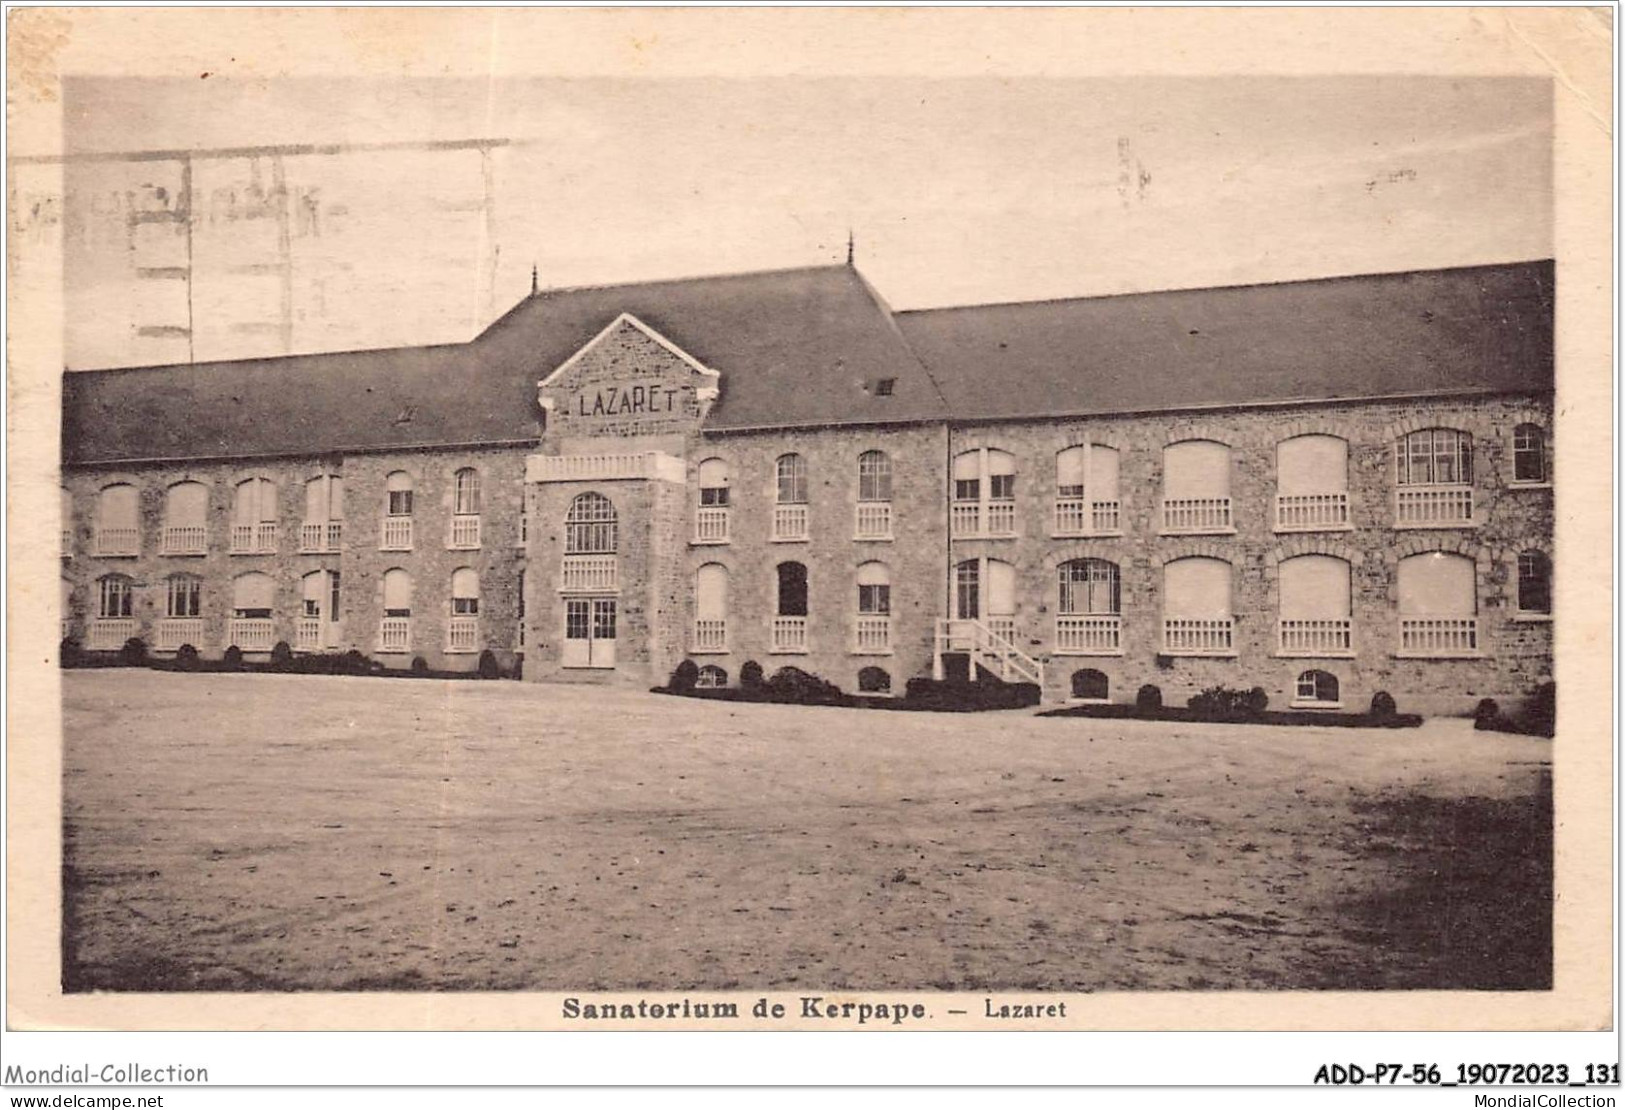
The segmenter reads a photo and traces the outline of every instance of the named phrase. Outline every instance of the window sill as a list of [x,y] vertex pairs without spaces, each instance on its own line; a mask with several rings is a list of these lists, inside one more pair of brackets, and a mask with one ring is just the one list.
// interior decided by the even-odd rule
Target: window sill
[[1548,481],[1517,481],[1515,480],[1508,483],[1506,488],[1520,490],[1549,490],[1553,488],[1552,482]]
[[1110,698],[1083,698],[1073,697],[1067,699],[1066,703],[1070,705],[1108,705],[1112,704]]
[[[482,545],[478,544],[466,545],[458,545],[448,543],[446,547],[447,551],[477,551],[482,550]],[[411,549],[402,549],[406,551]]]
[[1285,659],[1352,659],[1357,658],[1357,654],[1354,650],[1340,651],[1283,651],[1277,650],[1271,657]]
[[412,653],[411,647],[401,648],[394,648],[374,647],[374,654],[381,655],[408,655]]
[[1233,536],[1237,534],[1237,530],[1234,526],[1221,528],[1175,529],[1163,529],[1158,532],[1158,536],[1167,537],[1212,536]]
[[1296,709],[1321,710],[1342,710],[1345,704],[1341,701],[1330,701],[1294,699],[1288,703],[1289,708]]
[[706,539],[694,538],[689,541],[691,546],[725,546],[730,544],[731,540],[726,538],[720,539]]
[[956,541],[961,540],[1012,540],[1020,538],[1020,534],[1016,532],[985,533],[978,532],[976,533],[956,533],[950,538]]
[[890,534],[884,535],[853,535],[853,542],[872,542],[887,543],[894,542],[894,536]]
[[1339,524],[1313,525],[1302,525],[1290,526],[1276,525],[1273,530],[1277,534],[1293,534],[1327,532],[1351,532],[1356,529],[1352,523],[1343,523]]
[[378,549],[380,553],[409,553],[415,549],[410,546],[387,546],[381,545]]
[[1122,648],[1116,649],[1054,649],[1051,654],[1058,657],[1122,657],[1125,653]]
[[721,656],[730,654],[730,649],[726,647],[721,648],[691,648],[688,653],[689,655],[702,656]]
[[160,557],[167,558],[202,558],[208,555],[208,551],[188,550],[184,551],[172,550],[163,550],[161,549],[159,553]]
[[1395,522],[1391,527],[1397,531],[1424,530],[1472,530],[1480,527],[1480,521],[1472,519],[1455,521]]
[[1481,651],[1439,652],[1418,652],[1396,651],[1391,654],[1395,659],[1420,660],[1472,660],[1486,658],[1485,653]]
[[853,648],[849,650],[848,654],[855,656],[878,657],[889,657],[895,654],[894,649],[867,649]]
[[1160,654],[1171,657],[1184,658],[1219,658],[1234,659],[1239,657],[1239,652],[1235,650],[1217,651],[1181,650],[1162,648]]
[[234,557],[256,557],[273,556],[278,553],[276,549],[245,550],[239,549],[233,549],[228,552],[228,555]]
[[1121,538],[1125,533],[1121,530],[1113,530],[1111,531],[1052,531],[1049,537],[1053,539],[1084,539],[1107,538]]
[[810,654],[810,649],[806,648],[770,648],[767,653],[769,655],[793,655],[804,656]]
[[775,536],[771,537],[770,542],[775,543],[806,543],[810,542],[810,536],[805,535],[801,536]]
[[443,654],[448,655],[473,655],[478,654],[483,650],[481,647],[459,648],[454,648],[448,647],[443,649]]
[[1551,623],[1553,619],[1552,614],[1540,612],[1515,612],[1510,619],[1513,623]]

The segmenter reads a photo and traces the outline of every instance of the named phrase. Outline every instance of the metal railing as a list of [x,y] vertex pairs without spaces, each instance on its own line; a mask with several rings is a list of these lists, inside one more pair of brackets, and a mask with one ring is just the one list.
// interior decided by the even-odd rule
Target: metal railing
[[1058,654],[1085,655],[1113,655],[1121,653],[1121,632],[1122,620],[1120,615],[1063,615],[1056,616],[1055,649]]
[[479,621],[477,616],[464,615],[451,617],[448,622],[445,649],[447,653],[472,653],[480,650]]
[[326,522],[309,522],[302,524],[300,532],[300,553],[332,553],[340,551],[342,543],[342,521],[330,521]]
[[774,506],[772,521],[772,539],[778,541],[798,541],[808,539],[808,506],[804,504],[783,504]]
[[1217,531],[1228,531],[1233,527],[1230,497],[1211,498],[1164,499],[1162,503],[1163,511],[1162,531],[1195,533]]
[[892,650],[890,636],[890,617],[886,615],[858,614],[855,623],[855,651],[859,653],[888,653]]
[[1352,653],[1352,622],[1348,619],[1281,619],[1279,623],[1279,650],[1282,654],[1301,655],[1346,655]]
[[461,514],[452,516],[449,543],[449,548],[462,550],[475,549],[481,547],[481,516],[472,514]]
[[1478,651],[1477,618],[1401,618],[1399,622],[1400,630],[1400,651],[1409,654],[1443,656],[1474,654]]
[[704,544],[719,544],[729,542],[729,509],[724,507],[702,507],[697,510],[695,521],[695,537],[694,542]]
[[201,645],[204,631],[204,621],[200,618],[166,618],[157,622],[154,649],[163,652],[177,651],[183,644],[191,644],[195,649]]
[[563,557],[559,590],[563,592],[594,592],[613,591],[618,589],[618,556],[611,554],[567,555]]
[[803,653],[807,651],[807,618],[803,616],[783,616],[773,618],[772,627],[771,651],[777,653]]
[[86,646],[89,650],[102,651],[120,650],[127,640],[136,635],[138,624],[134,618],[97,618],[88,623]]
[[892,506],[890,502],[859,502],[856,507],[854,538],[861,539],[892,539]]
[[382,520],[380,534],[380,550],[389,551],[410,551],[414,544],[414,525],[413,518],[408,516],[385,516]]
[[95,531],[93,539],[93,554],[99,556],[132,556],[139,555],[140,550],[139,529],[132,527],[98,527]]
[[1280,495],[1276,497],[1276,529],[1282,531],[1309,530],[1346,527],[1350,524],[1348,494],[1344,492],[1318,494]]
[[1443,527],[1473,524],[1473,490],[1468,486],[1430,487],[1401,487],[1396,490],[1395,503],[1395,514],[1396,527]]
[[277,551],[278,530],[275,522],[261,522],[250,524],[234,524],[231,529],[229,550],[231,554],[273,554]]
[[1205,655],[1226,655],[1234,653],[1234,623],[1232,618],[1215,618],[1211,619],[1164,619],[1163,650],[1170,654]]
[[380,623],[377,648],[378,652],[403,653],[411,649],[411,617],[383,617]]
[[271,650],[275,641],[274,622],[271,618],[234,618],[228,624],[227,646],[235,646],[245,652],[265,652]]
[[695,652],[718,653],[727,651],[726,620],[721,618],[701,618],[694,621],[691,646],[691,650]]

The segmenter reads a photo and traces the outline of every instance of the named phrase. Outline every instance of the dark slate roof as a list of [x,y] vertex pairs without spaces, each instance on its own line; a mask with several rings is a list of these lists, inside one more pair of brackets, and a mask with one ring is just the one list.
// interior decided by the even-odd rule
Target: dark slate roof
[[[63,456],[69,465],[163,459],[295,455],[446,445],[534,442],[542,432],[535,384],[626,311],[723,376],[706,427],[720,430],[1140,411],[1460,392],[1549,391],[1553,387],[1551,261],[1425,272],[893,314],[854,268],[840,266],[545,292],[522,301],[472,342],[461,344],[65,374]],[[874,383],[894,378],[893,396],[876,396]]]
[[1470,392],[1544,392],[1553,390],[1553,262],[1541,261],[1465,268],[1041,302],[903,312],[897,323],[938,383],[956,419],[1107,413]]
[[[182,458],[264,456],[536,440],[542,428],[535,385],[625,311],[629,312],[721,375],[721,393],[706,422],[713,429],[934,420],[944,417],[940,395],[897,329],[890,312],[856,271],[846,265],[730,276],[544,292],[524,300],[468,344],[68,373],[64,382],[64,460],[71,464]],[[877,397],[872,386],[881,378],[895,379],[892,396]]]

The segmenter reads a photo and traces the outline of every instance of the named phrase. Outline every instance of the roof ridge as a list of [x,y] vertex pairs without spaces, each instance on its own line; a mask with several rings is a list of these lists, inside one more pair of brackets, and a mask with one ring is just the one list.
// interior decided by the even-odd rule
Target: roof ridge
[[846,266],[857,280],[862,289],[881,312],[889,329],[924,375],[938,398],[945,416],[950,412],[949,404],[940,384],[926,362],[913,347],[897,322],[895,312],[882,296],[855,265]]

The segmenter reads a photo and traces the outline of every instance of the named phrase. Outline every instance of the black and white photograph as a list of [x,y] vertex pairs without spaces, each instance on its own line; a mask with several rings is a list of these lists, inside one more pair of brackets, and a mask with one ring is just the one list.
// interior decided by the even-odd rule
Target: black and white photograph
[[55,645],[33,644],[60,708],[57,989],[64,1001],[348,995],[538,996],[525,1028],[803,1028],[1070,1029],[1105,996],[1156,1002],[1248,992],[1260,1028],[1298,994],[1456,992],[1535,1001],[1555,990],[1556,794],[1581,744],[1606,756],[1609,725],[1557,711],[1569,653],[1609,653],[1580,610],[1609,592],[1579,583],[1560,506],[1611,513],[1611,494],[1562,442],[1580,365],[1563,365],[1556,77],[1525,72],[766,75],[299,73],[248,70],[222,56],[217,70],[179,75],[63,75],[58,147],[8,149],[12,297],[61,300],[38,504],[60,529],[11,561],[10,586],[59,564]]

